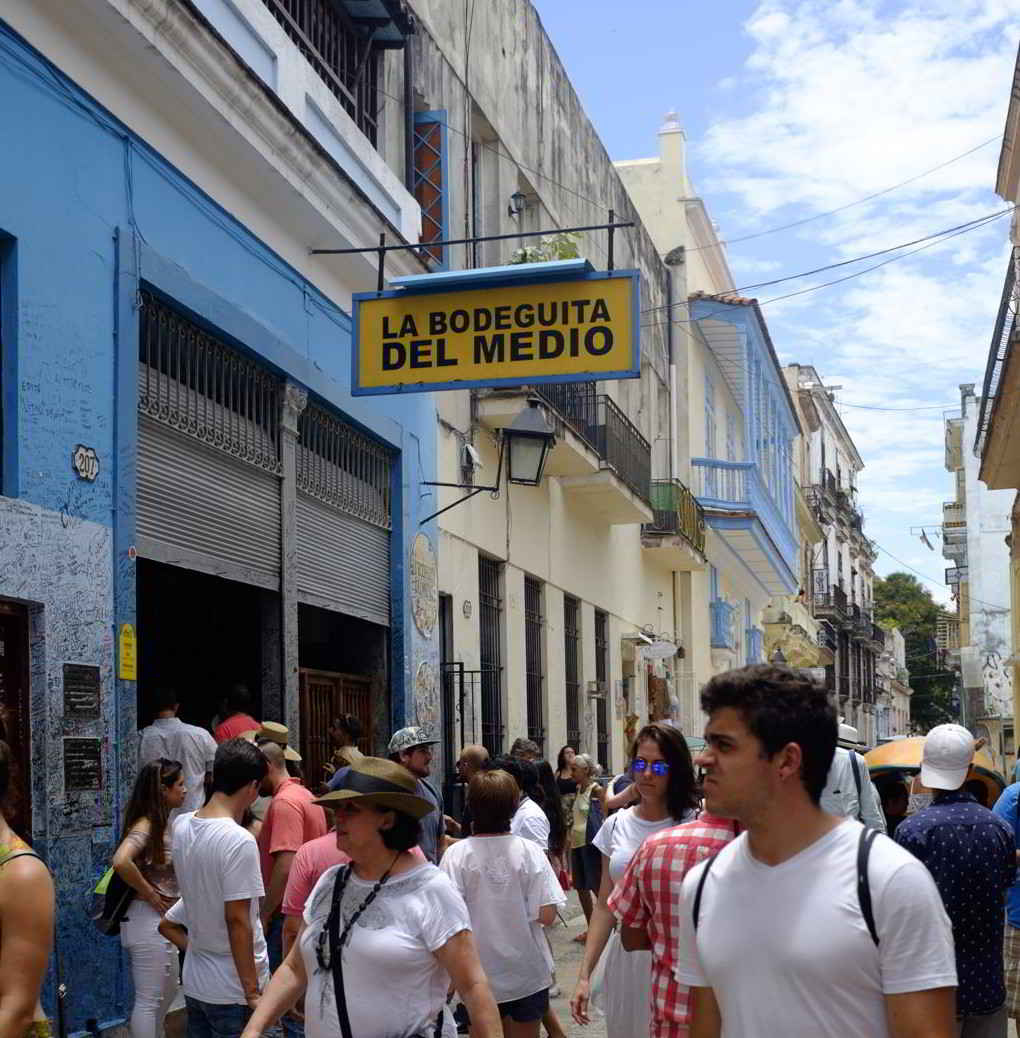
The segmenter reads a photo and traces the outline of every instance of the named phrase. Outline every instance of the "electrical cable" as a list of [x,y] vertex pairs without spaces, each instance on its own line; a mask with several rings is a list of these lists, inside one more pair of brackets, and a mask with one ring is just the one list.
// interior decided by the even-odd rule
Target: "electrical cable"
[[[872,540],[874,546],[895,561],[926,581],[938,587],[945,587],[944,583],[923,573],[890,552],[876,541]],[[1000,605],[987,602],[968,594],[968,601],[992,609],[1003,612],[1010,612],[1009,608]]]
[[[1016,206],[1010,206],[1006,208],[910,241],[809,270],[767,281],[740,286],[724,294],[738,296],[752,290],[772,286],[822,273],[900,251],[924,243],[931,245],[984,225],[1015,211]],[[688,304],[688,300],[682,300],[677,302],[643,310],[642,314],[661,311]],[[759,306],[787,298],[798,293],[790,294],[759,302]],[[807,291],[828,286],[820,285],[801,291]],[[877,269],[881,264],[868,269]],[[834,281],[826,284],[835,284],[840,282]]]

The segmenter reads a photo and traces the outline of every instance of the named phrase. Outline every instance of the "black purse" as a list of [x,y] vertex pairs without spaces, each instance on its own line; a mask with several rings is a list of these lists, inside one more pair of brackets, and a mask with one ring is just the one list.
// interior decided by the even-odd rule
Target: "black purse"
[[[327,922],[330,957],[330,968],[332,973],[337,1014],[342,1038],[353,1038],[346,1000],[342,964],[342,941],[347,935],[357,918],[374,897],[389,874],[388,871],[352,917],[341,936],[340,931],[340,905],[343,892],[349,877],[350,865],[341,867],[334,881],[330,913]],[[417,1033],[407,1038],[442,1038],[443,1018],[443,1011],[440,1010],[432,1033]]]
[[136,899],[136,891],[132,888],[111,868],[108,874],[104,876],[93,895],[92,908],[90,915],[95,926],[99,932],[107,936],[115,936],[119,935],[122,922],[130,905]]

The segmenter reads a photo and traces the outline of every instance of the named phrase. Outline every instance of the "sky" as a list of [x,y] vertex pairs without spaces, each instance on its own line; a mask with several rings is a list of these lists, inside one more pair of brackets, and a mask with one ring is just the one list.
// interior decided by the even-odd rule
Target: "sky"
[[[908,242],[1007,208],[994,192],[996,169],[1020,34],[1020,0],[922,0],[889,4],[872,0],[717,0],[710,4],[678,0],[533,0],[590,118],[615,161],[658,155],[657,132],[667,111],[675,109],[687,134],[690,175],[724,241],[813,217],[804,225],[727,246],[728,260],[738,287],[782,277]],[[939,541],[931,552],[910,528],[940,526],[943,502],[954,499],[952,479],[944,467],[944,417],[959,412],[959,384],[982,382],[1007,262],[1009,215],[832,287],[762,306],[781,363],[813,364],[827,385],[840,386],[835,401],[866,466],[857,481],[866,534],[879,545],[877,574],[912,568],[940,601],[949,602]],[[872,266],[877,260],[747,293],[763,301]],[[821,216],[946,163],[972,149],[974,153],[871,201]]]

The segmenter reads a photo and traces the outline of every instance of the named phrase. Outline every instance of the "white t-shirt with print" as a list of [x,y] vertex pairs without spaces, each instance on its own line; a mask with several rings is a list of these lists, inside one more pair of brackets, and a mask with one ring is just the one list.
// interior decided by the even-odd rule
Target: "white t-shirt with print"
[[[472,930],[466,904],[447,876],[429,862],[387,880],[353,926],[343,949],[343,981],[352,1033],[359,1038],[402,1038],[419,1032],[431,1034],[437,1017],[444,1006],[451,979],[433,954],[458,933]],[[315,948],[329,915],[334,885],[340,866],[334,866],[321,875],[306,903],[300,948],[308,980],[305,1002],[305,1031],[307,1038],[335,1038],[340,1032],[331,970],[320,968]],[[341,903],[340,933],[371,891],[374,884],[350,874]],[[324,953],[328,963],[328,937]]]
[[680,820],[670,817],[657,821],[647,821],[636,815],[636,805],[618,811],[609,817],[601,826],[592,843],[609,859],[610,878],[614,884],[620,881],[630,861],[647,836],[693,819],[694,811],[689,812]]
[[469,837],[451,846],[444,855],[440,868],[449,876],[466,902],[480,959],[496,1001],[504,1002],[527,997],[548,987],[552,984],[553,960],[537,915],[543,906],[565,904],[566,897],[545,854],[535,842],[510,834]]
[[510,829],[511,834],[519,836],[536,844],[544,850],[548,850],[551,829],[548,818],[541,806],[528,796],[522,796],[517,809],[511,819]]
[[259,915],[259,899],[264,893],[257,845],[253,836],[231,818],[201,819],[191,813],[180,816],[173,824],[172,853],[181,898],[167,913],[168,919],[188,928],[189,943],[184,962],[182,984],[185,995],[212,1004],[245,1004],[245,995],[233,960],[225,918],[225,902],[251,898],[250,913],[258,988],[263,991],[269,979],[268,955]]
[[789,860],[773,867],[752,857],[746,832],[725,847],[716,857],[704,885],[696,934],[693,925],[693,904],[704,863],[692,868],[683,881],[674,973],[679,984],[712,987],[721,1011],[724,1034],[751,1038],[845,1038],[849,1035],[890,1038],[883,995],[956,986],[955,958],[951,927],[932,877],[922,863],[885,836],[878,836],[872,844],[868,873],[879,946],[875,946],[861,912],[857,888],[857,854],[861,824],[846,820]]

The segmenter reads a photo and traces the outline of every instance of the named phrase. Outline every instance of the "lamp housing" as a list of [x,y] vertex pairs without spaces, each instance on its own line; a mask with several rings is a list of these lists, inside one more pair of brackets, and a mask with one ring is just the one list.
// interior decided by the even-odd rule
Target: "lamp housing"
[[508,462],[507,477],[509,482],[518,485],[535,486],[540,485],[548,455],[555,443],[555,431],[536,400],[529,400],[528,404],[503,432]]

